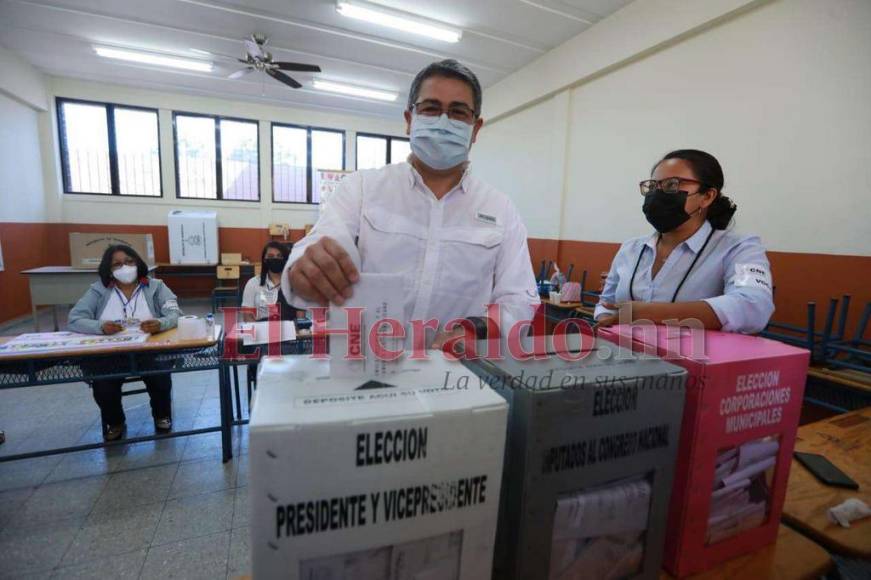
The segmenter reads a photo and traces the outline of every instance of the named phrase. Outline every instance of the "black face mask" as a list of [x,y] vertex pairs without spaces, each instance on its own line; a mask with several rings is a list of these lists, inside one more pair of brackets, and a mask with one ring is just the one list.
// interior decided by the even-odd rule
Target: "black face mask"
[[266,258],[264,261],[265,266],[269,272],[276,273],[281,273],[287,260],[284,258]]
[[645,196],[643,206],[643,211],[648,222],[660,233],[666,233],[675,229],[692,217],[684,209],[688,195],[686,192],[666,193],[659,188]]

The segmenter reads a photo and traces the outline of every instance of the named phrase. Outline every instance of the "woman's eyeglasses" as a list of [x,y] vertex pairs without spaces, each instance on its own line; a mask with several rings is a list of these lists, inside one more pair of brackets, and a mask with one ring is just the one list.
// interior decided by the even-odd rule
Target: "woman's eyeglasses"
[[115,270],[123,266],[137,266],[136,261],[132,258],[129,257],[122,262],[113,262],[110,269]]
[[646,180],[639,183],[640,190],[642,195],[646,196],[659,189],[668,194],[676,194],[681,191],[680,187],[682,182],[693,183],[703,186],[702,182],[691,179],[676,177],[671,177],[660,180]]

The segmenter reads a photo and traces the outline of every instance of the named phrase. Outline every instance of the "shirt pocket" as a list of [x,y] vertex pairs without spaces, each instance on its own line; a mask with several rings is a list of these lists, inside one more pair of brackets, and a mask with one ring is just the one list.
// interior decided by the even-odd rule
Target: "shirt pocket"
[[497,228],[449,227],[441,231],[441,271],[443,279],[450,285],[450,290],[466,296],[476,296],[483,295],[485,300],[489,300],[494,284],[494,276],[497,257],[504,236],[502,230]]
[[365,272],[394,273],[413,273],[419,268],[423,250],[426,244],[425,235],[427,229],[425,225],[418,224],[404,216],[380,209],[374,210],[364,210],[363,221],[358,242],[362,262],[361,269]]

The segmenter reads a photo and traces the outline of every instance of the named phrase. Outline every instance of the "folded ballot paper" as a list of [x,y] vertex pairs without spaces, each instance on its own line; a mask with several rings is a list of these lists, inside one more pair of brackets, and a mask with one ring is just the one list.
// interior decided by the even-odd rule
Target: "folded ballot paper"
[[[407,293],[405,276],[398,274],[367,273],[362,271],[362,262],[359,251],[350,234],[340,229],[333,234],[334,240],[345,249],[360,274],[359,281],[352,286],[353,296],[340,306],[331,303],[328,316],[327,328],[333,330],[350,329],[349,325],[359,320],[359,331],[353,336],[346,332],[329,335],[330,375],[336,378],[350,378],[362,376],[379,377],[399,372],[404,356],[391,360],[372,349],[369,344],[369,335],[374,325],[386,319],[396,320],[408,332],[405,305]],[[405,344],[405,339],[382,338],[378,340],[385,350],[401,351]],[[359,319],[355,317],[355,311],[360,313]],[[386,332],[387,326],[378,324]]]
[[[391,361],[384,353],[377,353],[369,343],[369,337],[374,325],[379,325],[386,333],[389,327],[381,321],[395,320],[405,329],[406,323],[404,308],[406,291],[404,286],[405,276],[395,274],[361,273],[359,281],[353,286],[353,296],[341,306],[330,305],[328,328],[353,330],[356,319],[352,309],[359,309],[360,323],[359,332],[355,337],[353,333],[331,334],[329,339],[330,357],[330,373],[332,377],[347,378],[363,376],[382,377],[396,373],[402,368],[403,355]],[[399,352],[404,349],[405,339],[380,337],[378,341],[385,351]]]
[[759,526],[765,521],[770,499],[769,474],[776,464],[779,442],[773,438],[764,438],[744,443],[740,446],[721,451],[717,456],[711,506],[708,522],[707,543],[713,543],[725,539],[745,530]]
[[638,572],[643,559],[645,533],[647,529],[652,487],[646,479],[637,479],[593,490],[579,492],[558,498],[554,522],[549,579],[554,580],[565,580],[590,578],[605,579],[616,579],[628,577]]

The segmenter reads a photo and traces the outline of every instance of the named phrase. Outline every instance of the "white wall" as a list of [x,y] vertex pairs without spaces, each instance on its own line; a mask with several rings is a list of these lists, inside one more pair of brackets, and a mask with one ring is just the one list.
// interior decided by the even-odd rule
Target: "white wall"
[[46,217],[42,169],[38,132],[37,111],[0,93],[0,222],[44,222]]
[[[481,176],[500,185],[522,207],[544,199],[552,205],[555,192],[561,189],[563,214],[559,235],[561,239],[616,242],[650,231],[641,214],[637,182],[647,176],[652,164],[669,149],[691,147],[706,149],[720,159],[726,174],[726,191],[739,205],[736,221],[739,229],[760,234],[770,250],[859,255],[871,255],[871,224],[868,207],[871,196],[871,40],[871,3],[866,0],[777,0],[765,2],[616,69],[602,71],[593,78],[567,90],[569,106],[564,119],[541,124],[538,130],[549,139],[560,126],[569,128],[563,185],[542,193],[524,185],[553,179],[552,165],[541,161],[529,146],[529,165],[518,165],[519,154],[504,155],[499,140],[487,141],[483,132],[476,153]],[[501,117],[493,125],[501,135],[534,134],[528,116],[542,104]],[[552,237],[551,230],[532,222],[531,236]],[[521,166],[524,178],[511,180]]]
[[[404,123],[400,117],[395,120],[371,116],[352,116],[327,112],[146,90],[65,78],[51,77],[48,82],[52,108],[40,117],[40,136],[44,160],[44,175],[49,221],[72,223],[163,225],[170,209],[200,208],[215,209],[218,213],[219,225],[225,227],[265,227],[272,223],[288,223],[296,229],[316,220],[317,205],[272,204],[270,121],[346,130],[346,167],[353,170],[355,159],[355,132],[366,132],[395,135],[404,135]],[[53,102],[55,96],[158,108],[162,169],[163,199],[124,198],[119,196],[67,195],[62,193],[56,117]],[[172,135],[172,111],[194,112],[231,116],[260,121],[261,199],[260,203],[177,199],[174,172],[174,147]]]
[[562,196],[563,167],[567,141],[566,126],[564,120],[568,110],[568,93],[563,93],[519,112],[511,117],[484,124],[470,155],[475,173],[485,177],[490,184],[509,194],[526,224],[530,236],[557,239],[560,234],[560,208]]
[[10,97],[37,110],[47,110],[48,102],[43,75],[14,53],[0,46],[0,93]]

